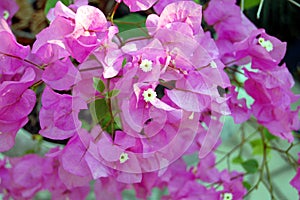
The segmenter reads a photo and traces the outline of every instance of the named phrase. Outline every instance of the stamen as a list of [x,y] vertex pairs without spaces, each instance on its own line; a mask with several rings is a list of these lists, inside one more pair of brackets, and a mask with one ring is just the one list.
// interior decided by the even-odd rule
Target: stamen
[[143,59],[140,65],[139,65],[142,71],[146,72],[150,72],[152,69],[152,61],[151,61],[147,59]]
[[146,90],[145,90],[142,95],[143,95],[145,102],[150,102],[156,99],[157,95],[155,91],[151,88],[150,88]]

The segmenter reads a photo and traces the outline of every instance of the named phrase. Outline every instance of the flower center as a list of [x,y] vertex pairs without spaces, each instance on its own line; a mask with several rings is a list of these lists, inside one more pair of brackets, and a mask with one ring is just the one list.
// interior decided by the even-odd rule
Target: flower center
[[123,152],[120,156],[119,160],[121,164],[127,161],[129,158],[127,153]]
[[142,71],[146,72],[150,72],[152,69],[152,61],[151,61],[147,59],[143,59],[140,65],[138,66],[140,67]]
[[150,88],[146,90],[145,90],[142,95],[143,95],[144,99],[146,102],[150,102],[156,99],[157,95],[155,91],[151,88]]
[[8,11],[6,9],[3,13],[3,17],[6,21],[8,19],[10,15]]
[[224,193],[223,198],[223,200],[232,200],[233,198],[233,197],[232,193]]
[[258,39],[258,43],[263,47],[269,52],[273,50],[273,45],[270,40],[265,40],[265,39],[261,37]]

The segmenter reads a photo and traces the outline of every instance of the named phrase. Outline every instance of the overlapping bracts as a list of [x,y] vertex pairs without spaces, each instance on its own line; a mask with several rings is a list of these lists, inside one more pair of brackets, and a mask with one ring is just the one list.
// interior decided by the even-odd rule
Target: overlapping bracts
[[[30,199],[40,190],[49,190],[54,198],[84,199],[88,195],[90,181],[95,180],[95,194],[97,199],[121,199],[123,190],[134,187],[139,198],[145,199],[150,196],[153,188],[168,188],[169,192],[163,199],[242,199],[246,192],[243,184],[243,175],[237,172],[221,171],[216,168],[214,151],[220,142],[219,136],[223,126],[222,117],[230,114],[238,124],[249,119],[252,115],[273,134],[289,141],[293,141],[292,131],[299,128],[298,110],[293,112],[289,106],[299,98],[290,91],[293,84],[292,78],[284,65],[279,66],[285,52],[286,44],[258,29],[241,13],[234,0],[217,1],[211,0],[206,9],[192,1],[163,0],[141,1],[123,0],[132,12],[149,9],[153,6],[157,13],[149,15],[146,20],[147,36],[125,39],[121,36],[131,33],[118,34],[118,28],[106,19],[105,15],[97,8],[87,5],[87,1],[77,1],[68,7],[60,2],[47,14],[51,25],[37,35],[37,39],[31,50],[17,43],[5,19],[1,19],[0,35],[8,39],[0,46],[0,151],[6,151],[13,146],[16,133],[27,121],[27,117],[35,105],[35,93],[29,88],[39,81],[45,84],[41,98],[39,117],[41,127],[40,134],[44,137],[57,140],[69,139],[65,147],[52,149],[43,157],[30,154],[20,158],[8,158],[0,161],[0,189],[4,191],[7,198]],[[232,84],[230,78],[224,69],[229,68],[237,70],[236,66],[247,64],[252,67],[242,69],[247,80],[243,84],[246,92],[255,100],[248,108],[245,99],[238,99],[238,86]],[[196,152],[201,160],[195,167],[188,168],[180,156]],[[94,120],[89,131],[83,129],[80,115],[89,109]],[[215,36],[202,28],[202,18],[216,31]],[[211,184],[218,183],[222,188],[207,187],[199,183]],[[297,176],[291,183],[297,187]]]

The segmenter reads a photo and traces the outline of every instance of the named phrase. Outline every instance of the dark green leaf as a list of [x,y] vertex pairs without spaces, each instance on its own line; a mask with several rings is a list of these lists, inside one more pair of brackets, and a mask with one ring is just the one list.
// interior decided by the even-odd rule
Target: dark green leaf
[[250,159],[242,163],[242,167],[246,170],[247,173],[256,173],[258,169],[259,164],[258,163],[255,159]]
[[92,115],[93,120],[101,126],[102,130],[106,131],[107,133],[111,133],[116,130],[119,129],[120,129],[120,123],[118,123],[117,119],[112,120],[112,118],[106,99],[97,99],[96,101],[92,102],[89,106],[91,115]]
[[118,27],[119,31],[119,36],[125,40],[126,40],[129,38],[137,37],[142,36],[148,36],[147,30],[145,27],[145,25],[146,17],[138,14],[136,13],[131,13],[131,14],[124,16],[126,17],[115,19],[114,22]]
[[243,186],[249,191],[251,188],[252,187],[249,182],[245,181],[243,181]]
[[93,80],[93,85],[95,89],[101,93],[103,93],[103,92],[105,89],[105,85],[103,81],[101,79],[94,77]]
[[260,0],[244,0],[244,9],[249,9],[253,7],[258,6],[260,2]]
[[264,128],[263,131],[263,133],[269,142],[270,141],[276,139],[277,137],[271,134],[267,128]]
[[97,123],[101,122],[108,114],[109,116],[109,109],[107,103],[105,99],[97,99],[89,105],[90,112],[94,121]]
[[124,16],[126,17],[119,18],[114,20],[114,23],[118,26],[119,30],[119,32],[121,32],[129,30],[138,28],[145,27],[145,25],[146,17],[143,16],[136,13],[129,13],[131,14]]
[[50,9],[55,7],[56,3],[59,1],[60,1],[65,5],[67,6],[70,5],[71,1],[70,3],[70,0],[47,0],[45,7],[44,13],[47,15]]

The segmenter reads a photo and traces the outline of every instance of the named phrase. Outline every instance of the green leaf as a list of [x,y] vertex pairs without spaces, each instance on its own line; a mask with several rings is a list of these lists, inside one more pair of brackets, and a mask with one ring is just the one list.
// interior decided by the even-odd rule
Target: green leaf
[[[250,144],[252,148],[252,154],[255,155],[263,155],[264,150],[264,146],[262,145],[264,145],[262,139],[257,139],[250,141]],[[270,148],[266,149],[266,153],[268,156],[271,150],[269,149]],[[264,141],[268,144],[270,142],[266,141]]]
[[112,90],[108,92],[107,91],[106,96],[107,98],[111,98],[117,96],[120,92],[120,90]]
[[139,37],[143,36],[144,37],[148,36],[148,32],[146,28],[145,27],[146,17],[138,14],[136,13],[132,13],[125,16],[126,17],[119,18],[114,20],[115,25],[117,25],[119,30],[119,34],[118,35],[125,40],[135,37]]
[[94,121],[95,122],[97,123],[101,126],[102,130],[106,131],[106,132],[111,134],[113,131],[121,129],[121,127],[120,122],[119,124],[116,117],[113,121],[112,119],[111,112],[110,114],[108,103],[107,105],[106,99],[97,99],[89,105],[90,112]]
[[263,133],[269,142],[270,141],[276,139],[277,139],[277,137],[271,134],[267,128],[264,128],[263,131]]
[[137,198],[136,199],[136,194],[135,190],[132,190],[126,189],[122,191],[122,199],[125,200],[136,200]]
[[258,6],[260,2],[260,0],[244,0],[244,9],[249,9],[253,7]]
[[92,116],[94,122],[95,121],[97,123],[102,122],[104,118],[108,115],[109,115],[109,109],[107,103],[105,99],[97,99],[89,105],[90,112]]
[[124,67],[126,65],[127,61],[127,59],[125,57],[122,62],[122,67]]
[[244,168],[247,173],[256,173],[258,169],[259,164],[258,163],[255,159],[250,159],[242,163],[242,167]]
[[119,18],[114,20],[114,23],[118,26],[119,30],[119,32],[121,32],[129,30],[138,28],[145,27],[146,17],[143,16],[136,13],[132,13],[125,16],[126,17]]
[[234,164],[240,164],[244,161],[243,160],[241,156],[238,156],[234,158],[233,157],[232,162]]
[[246,181],[243,181],[243,186],[249,191],[251,188],[252,187],[250,183]]
[[55,7],[56,3],[59,1],[61,1],[64,5],[69,6],[71,4],[70,0],[47,0],[45,7],[44,13],[46,14],[44,15],[47,15],[50,9]]
[[263,153],[263,143],[261,139],[257,139],[250,141],[250,144],[252,148],[252,151],[253,155],[262,155]]
[[95,89],[101,93],[103,93],[104,89],[105,91],[105,86],[104,82],[100,79],[95,77],[93,77],[93,85]]
[[85,120],[81,120],[82,124],[82,126],[81,127],[86,130],[89,131],[91,130],[91,125]]

